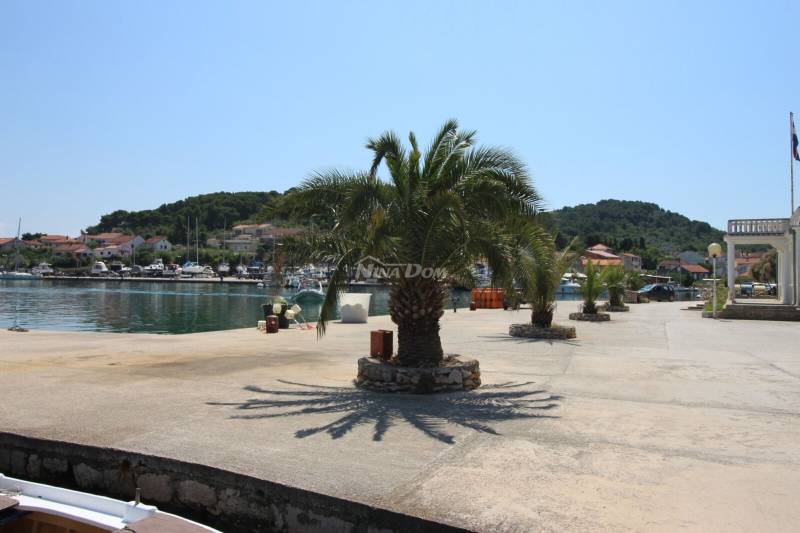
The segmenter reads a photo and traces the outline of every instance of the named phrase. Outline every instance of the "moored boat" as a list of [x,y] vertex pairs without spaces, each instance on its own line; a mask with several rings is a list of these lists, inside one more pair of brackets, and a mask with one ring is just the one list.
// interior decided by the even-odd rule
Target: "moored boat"
[[298,291],[292,298],[292,302],[321,302],[325,299],[325,294],[319,281],[318,281],[305,278],[300,280],[298,287]]
[[45,531],[55,533],[89,533],[139,531],[177,531],[188,533],[206,533],[219,531],[195,522],[158,510],[156,506],[145,505],[137,501],[125,502],[110,498],[4,476],[0,473],[0,530],[11,533],[35,531]]

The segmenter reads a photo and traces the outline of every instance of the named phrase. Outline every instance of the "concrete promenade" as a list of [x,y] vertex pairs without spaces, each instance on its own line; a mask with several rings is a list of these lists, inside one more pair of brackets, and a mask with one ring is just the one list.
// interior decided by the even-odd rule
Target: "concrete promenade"
[[[171,336],[127,334],[0,331],[0,429],[31,436],[112,447],[197,462],[481,531],[799,531],[800,519],[800,325],[788,322],[707,320],[680,302],[632,306],[631,312],[614,314],[610,323],[577,323],[578,340],[565,342],[529,341],[507,337],[508,325],[529,319],[528,312],[464,311],[444,315],[442,335],[446,351],[479,358],[485,385],[475,392],[432,396],[382,395],[353,388],[357,357],[367,353],[369,329],[392,327],[388,317],[372,317],[368,325],[331,324],[328,335],[318,342],[314,331],[291,330],[268,336],[253,329]],[[562,324],[578,302],[561,302],[556,316]]]

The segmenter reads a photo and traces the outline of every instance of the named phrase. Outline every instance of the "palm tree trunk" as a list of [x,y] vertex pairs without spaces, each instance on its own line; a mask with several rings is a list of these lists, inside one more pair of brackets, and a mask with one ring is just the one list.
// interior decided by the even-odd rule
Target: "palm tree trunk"
[[440,366],[443,359],[443,353],[439,333],[440,327],[439,320],[443,314],[444,288],[441,283],[433,279],[418,277],[414,278],[402,278],[391,288],[389,303],[390,316],[398,327],[398,342],[397,361],[400,366],[427,367]]

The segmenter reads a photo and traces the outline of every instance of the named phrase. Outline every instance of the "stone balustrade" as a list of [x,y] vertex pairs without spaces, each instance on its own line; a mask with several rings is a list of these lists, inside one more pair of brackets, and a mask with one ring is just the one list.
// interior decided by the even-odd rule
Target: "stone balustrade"
[[728,221],[728,235],[783,235],[788,231],[789,225],[789,219],[785,218],[762,218],[758,219],[734,219]]

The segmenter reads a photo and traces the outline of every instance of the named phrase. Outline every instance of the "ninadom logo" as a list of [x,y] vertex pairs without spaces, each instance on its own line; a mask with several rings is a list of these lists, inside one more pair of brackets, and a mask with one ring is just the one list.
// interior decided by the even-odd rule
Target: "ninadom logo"
[[419,277],[429,279],[441,279],[446,277],[448,272],[443,268],[423,267],[422,265],[413,263],[386,263],[377,258],[371,256],[367,256],[356,262],[356,276],[366,279],[389,279],[412,278]]

